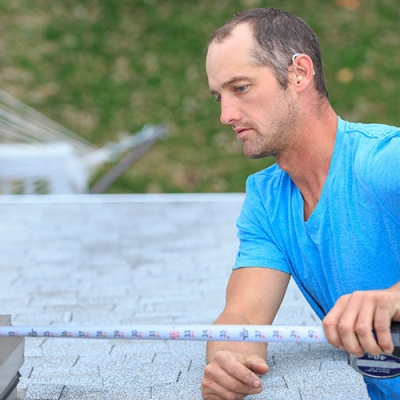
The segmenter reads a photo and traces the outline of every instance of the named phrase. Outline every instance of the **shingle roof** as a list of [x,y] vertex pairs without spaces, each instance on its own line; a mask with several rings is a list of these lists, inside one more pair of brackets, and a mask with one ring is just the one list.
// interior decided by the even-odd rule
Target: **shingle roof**
[[[237,249],[235,221],[243,199],[243,194],[199,195],[104,195],[0,197],[0,314],[12,314],[13,325],[82,324],[130,324],[134,323],[189,324],[212,323],[224,305],[225,287]],[[27,400],[50,399],[201,399],[200,383],[204,366],[204,342],[167,341],[149,341],[27,338],[25,344],[25,361],[21,370],[22,376],[18,389],[19,398]],[[346,354],[325,344],[269,344],[269,361],[271,370],[263,379],[264,393],[248,399],[368,399],[362,377],[348,366]],[[314,325],[320,323],[292,282],[275,323],[295,325]]]

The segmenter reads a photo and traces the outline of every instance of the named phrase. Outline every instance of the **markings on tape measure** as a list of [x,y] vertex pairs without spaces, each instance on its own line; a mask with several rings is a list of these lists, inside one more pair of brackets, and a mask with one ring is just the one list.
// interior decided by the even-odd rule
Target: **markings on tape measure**
[[12,326],[0,327],[0,337],[34,337],[59,338],[129,339],[166,340],[191,340],[214,341],[283,342],[323,343],[327,342],[321,326],[289,326],[267,325],[144,325],[96,326],[64,326],[50,325],[48,326]]
[[[289,326],[267,325],[136,325],[101,326],[62,326],[50,325],[48,326],[0,326],[0,337],[28,337],[59,338],[102,339],[164,340],[189,340],[212,341],[261,342],[277,342],[286,343],[290,342],[305,343],[328,343],[321,326]],[[382,355],[378,357],[371,356],[367,354],[363,357],[349,356],[349,364],[358,372],[366,376],[377,378],[392,378],[400,375],[399,339],[396,335],[400,332],[400,324],[393,323],[391,328],[395,347],[394,356],[388,355]]]

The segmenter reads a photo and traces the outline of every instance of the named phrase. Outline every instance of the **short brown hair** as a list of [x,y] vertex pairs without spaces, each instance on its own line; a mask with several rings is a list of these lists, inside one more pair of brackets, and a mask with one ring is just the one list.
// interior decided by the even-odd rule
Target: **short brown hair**
[[256,45],[253,50],[253,54],[256,64],[268,66],[274,71],[279,82],[285,89],[287,87],[289,80],[287,73],[288,66],[292,63],[292,58],[293,54],[298,53],[305,54],[309,56],[313,62],[315,74],[315,87],[319,94],[324,97],[328,97],[328,93],[325,84],[320,47],[319,42],[316,35],[306,22],[300,18],[289,13],[275,8],[256,8],[239,12],[232,17],[227,23],[220,28],[214,31],[210,39],[209,44],[213,42],[222,42],[231,35],[233,29],[238,25],[242,23],[248,23],[252,28]]

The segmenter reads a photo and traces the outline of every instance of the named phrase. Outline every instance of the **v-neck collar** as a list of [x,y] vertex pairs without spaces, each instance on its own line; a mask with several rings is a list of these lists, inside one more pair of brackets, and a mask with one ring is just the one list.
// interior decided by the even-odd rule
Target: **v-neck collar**
[[303,222],[308,231],[312,231],[318,226],[320,219],[321,215],[325,210],[328,203],[329,193],[329,188],[334,177],[336,172],[336,167],[342,141],[344,128],[345,126],[345,122],[338,116],[338,122],[336,135],[334,148],[327,177],[322,188],[321,195],[313,211],[306,222],[304,219],[304,201],[300,191],[296,186],[296,200],[298,204],[299,217]]

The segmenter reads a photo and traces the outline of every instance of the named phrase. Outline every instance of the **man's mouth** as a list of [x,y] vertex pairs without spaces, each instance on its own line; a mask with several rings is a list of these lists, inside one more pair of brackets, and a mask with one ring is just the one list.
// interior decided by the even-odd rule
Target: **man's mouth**
[[234,128],[234,130],[236,133],[239,140],[243,138],[248,132],[252,130],[252,128]]

